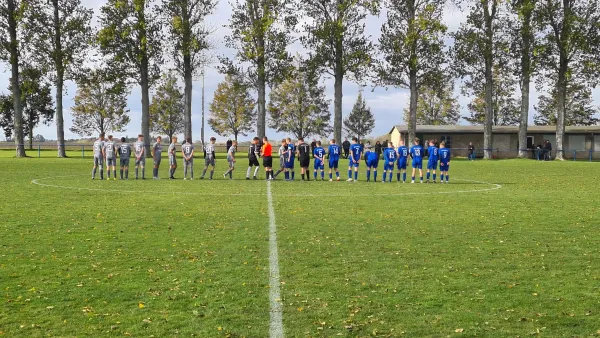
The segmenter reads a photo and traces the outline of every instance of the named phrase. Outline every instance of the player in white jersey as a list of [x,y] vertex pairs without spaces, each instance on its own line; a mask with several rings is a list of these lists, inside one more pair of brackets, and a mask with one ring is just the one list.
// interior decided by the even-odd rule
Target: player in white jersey
[[110,180],[111,176],[111,167],[114,175],[114,180],[116,180],[116,155],[117,151],[115,143],[113,140],[113,135],[108,135],[108,141],[105,142],[104,149],[106,159],[107,167],[107,179]]
[[161,136],[158,136],[155,143],[153,145],[151,151],[152,149],[153,165],[154,163],[153,174],[153,179],[159,179],[158,174],[161,161],[162,157],[162,142],[161,144],[162,139]]
[[211,167],[210,175],[209,179],[212,180],[213,178],[214,171],[215,167],[215,144],[216,140],[215,136],[210,138],[210,143],[204,146],[204,152],[205,164],[202,175],[199,179],[204,179],[207,170],[210,165]]
[[98,166],[100,171],[100,179],[102,180],[104,179],[103,172],[103,161],[105,156],[104,151],[104,144],[105,142],[104,137],[104,133],[99,134],[99,139],[96,140],[93,145],[93,150],[94,164],[92,174],[92,179],[95,179],[95,177]]
[[174,174],[177,167],[176,155],[176,151],[177,137],[173,136],[170,144],[168,150],[168,154],[170,169],[170,174],[169,179],[175,179]]
[[138,141],[134,142],[135,162],[135,175],[136,181],[138,178],[139,170],[141,167],[142,171],[142,178],[144,181],[145,177],[145,155],[146,157],[145,151],[144,138],[142,134],[138,134]]
[[184,180],[187,180],[187,176],[188,168],[190,169],[190,176],[193,181],[194,176],[193,171],[193,163],[194,147],[191,141],[190,137],[186,138],[186,142],[182,146],[182,152],[184,159]]

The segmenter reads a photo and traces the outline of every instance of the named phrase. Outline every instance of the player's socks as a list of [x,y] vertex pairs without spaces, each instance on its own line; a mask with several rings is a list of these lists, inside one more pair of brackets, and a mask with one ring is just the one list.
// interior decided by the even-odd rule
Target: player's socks
[[123,179],[123,169],[120,169],[120,178]]
[[352,177],[352,170],[348,170],[348,178],[351,179]]
[[113,170],[113,176],[115,180],[117,176],[116,173],[116,169]]
[[232,170],[231,172],[230,170],[229,175],[230,181],[232,178]]
[[210,173],[210,179],[213,179],[214,170],[211,170]]
[[246,177],[249,178],[250,177],[251,167],[248,167]]
[[427,181],[429,181],[430,177],[430,172],[427,172],[426,177],[427,177]]
[[424,177],[420,176],[420,181],[423,182],[423,178]]
[[201,178],[202,176],[202,179],[205,175],[207,170],[207,168],[204,168],[203,171]]
[[329,179],[332,180],[333,176],[333,174],[331,173],[329,173]]
[[448,184],[449,180],[449,176],[447,173],[446,177],[446,181]]
[[415,179],[415,176],[412,176],[412,180],[414,183]]
[[336,176],[339,180],[339,178],[340,174],[339,176],[339,171],[336,172]]
[[92,179],[94,179],[97,171],[97,168],[93,168],[92,173]]
[[[374,180],[375,181],[377,181],[377,171],[375,170],[373,174]],[[385,178],[385,174],[384,172],[384,176]],[[385,179],[384,180],[385,182]]]
[[129,173],[128,169],[126,170],[125,171],[125,178],[128,179],[128,171]]
[[142,179],[145,179],[145,167],[142,167]]
[[256,177],[259,169],[259,167],[257,166],[254,171],[254,175],[252,176]]
[[440,174],[440,182],[443,183],[444,179],[444,175],[442,174]]
[[104,179],[104,175],[103,170],[101,167],[99,171],[100,173],[100,179],[102,180]]
[[[385,183],[387,175],[387,174],[385,171],[383,174],[383,180]],[[390,175],[391,177],[391,174]]]
[[368,183],[370,181],[371,171],[369,170],[367,170],[366,174],[367,180]]
[[324,171],[321,171],[321,177],[323,181],[324,178]]
[[389,178],[389,182],[391,183],[393,179],[393,175],[394,174],[390,173]]
[[281,169],[277,169],[279,170],[273,175],[275,176],[271,176],[274,178],[276,177],[281,173]]
[[294,180],[295,178],[295,171],[292,171],[291,174],[291,179]]
[[107,176],[110,181],[111,173],[110,169],[109,168],[107,171]]
[[[406,175],[407,175],[404,171],[403,176],[403,182],[407,181],[406,180]],[[414,180],[414,177],[413,178]]]
[[355,171],[354,174],[354,180],[356,181],[358,178],[358,171]]
[[436,179],[436,174],[433,174],[433,180],[435,183]]
[[317,172],[315,171],[313,176],[315,181],[316,179],[317,181]]
[[284,174],[285,180],[289,180],[289,173],[287,170]]
[[397,181],[400,182],[400,180],[401,174],[399,173],[395,174],[397,175]]

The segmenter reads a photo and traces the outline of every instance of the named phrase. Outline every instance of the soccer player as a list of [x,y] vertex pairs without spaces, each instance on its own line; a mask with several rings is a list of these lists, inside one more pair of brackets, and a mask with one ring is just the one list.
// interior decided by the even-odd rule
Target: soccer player
[[[355,183],[358,179],[358,170],[360,162],[362,155],[362,148],[360,144],[358,144],[358,139],[355,137],[352,138],[352,143],[350,147],[350,156],[348,172],[348,182],[354,181]],[[352,179],[352,168],[354,168],[354,179]]]
[[295,174],[294,169],[294,164],[296,149],[295,145],[292,142],[290,138],[286,138],[287,150],[286,159],[285,166],[286,164],[285,171],[285,177],[286,181],[293,181],[294,179]]
[[177,167],[176,155],[176,151],[177,137],[173,136],[171,140],[171,142],[168,148],[168,154],[170,170],[169,173],[170,174],[169,179],[173,180],[174,178],[175,180],[174,174]]
[[120,180],[124,179],[123,174],[125,170],[125,179],[128,179],[128,172],[130,160],[131,152],[131,147],[130,145],[126,143],[126,139],[127,138],[123,137],[121,139],[121,143],[118,150],[119,154],[120,162]]
[[336,140],[331,138],[330,143],[328,150],[329,162],[329,182],[333,181],[332,178],[332,170],[335,170],[337,181],[340,181],[340,177],[338,168],[340,156],[341,154],[341,150],[340,146],[336,144]]
[[449,183],[449,177],[448,173],[450,162],[451,154],[450,149],[446,148],[445,146],[445,142],[442,141],[440,144],[440,148],[438,154],[439,154],[440,162],[440,182],[444,184],[444,176],[446,180],[445,183]]
[[263,144],[261,152],[263,157],[263,165],[265,169],[266,175],[266,180],[272,180],[274,179],[272,167],[272,146],[269,142],[267,137],[265,135],[263,138]]
[[99,134],[99,139],[96,140],[93,145],[93,150],[94,162],[92,174],[92,179],[95,179],[96,172],[98,167],[100,172],[100,179],[102,180],[104,179],[103,172],[103,162],[105,155],[104,151],[105,151],[104,147],[105,143],[104,137],[105,137],[104,133]]
[[258,157],[260,157],[260,147],[259,143],[260,139],[258,137],[254,137],[249,148],[248,152],[249,166],[247,170],[246,180],[250,180],[250,173],[252,169],[252,165],[256,167],[254,171],[253,179],[257,181],[257,173],[259,169],[259,164]]
[[237,143],[237,141],[232,141],[232,145],[229,149],[227,155],[227,160],[229,165],[229,169],[223,176],[225,179],[229,174],[229,179],[232,180],[232,173],[235,168],[235,161],[236,163],[235,155]]
[[113,135],[108,135],[108,141],[105,142],[104,151],[106,157],[107,169],[107,180],[110,180],[111,174],[111,167],[114,175],[114,180],[116,180],[116,155],[117,151],[115,143],[113,140]]
[[306,143],[305,143],[303,138],[299,138],[298,152],[300,165],[301,169],[302,181],[305,181],[305,173],[306,175],[306,181],[310,181],[309,176],[308,169],[310,161],[310,156],[311,154],[310,149],[310,145]]
[[397,166],[398,171],[397,174],[397,181],[400,182],[400,177],[402,173],[402,183],[406,183],[406,169],[408,160],[409,152],[408,148],[404,145],[404,140],[400,140],[400,145],[397,150],[398,159]]
[[436,172],[438,161],[438,152],[439,150],[436,145],[436,141],[434,140],[430,140],[428,151],[429,156],[428,157],[427,173],[426,176],[427,178],[426,183],[429,183],[430,177],[430,170],[433,174],[433,183],[436,183]]
[[143,169],[142,170],[142,178],[144,181],[145,177],[145,153],[144,138],[142,134],[138,134],[138,142],[137,140],[134,144],[135,159],[136,157],[135,164],[135,175],[136,181],[138,178],[139,168]]
[[154,164],[153,173],[153,179],[159,179],[158,174],[161,161],[162,157],[162,137],[158,136],[151,150],[152,150],[153,164]]
[[314,179],[316,182],[317,178],[317,170],[320,170],[321,178],[322,181],[324,181],[324,171],[325,151],[323,147],[322,149],[321,142],[322,141],[316,141],[316,147],[314,148],[313,155],[315,160],[314,161]]
[[412,182],[410,183],[415,183],[415,177],[416,169],[419,169],[420,183],[423,183],[423,179],[422,162],[424,149],[420,144],[419,138],[415,138],[413,142],[414,144],[410,149],[410,155],[412,159]]
[[370,145],[367,145],[366,148],[365,155],[367,170],[367,182],[370,182],[371,172],[372,169],[373,171],[374,182],[376,182],[377,176],[377,171],[379,160],[379,155],[374,151],[372,149]]
[[204,179],[207,170],[210,165],[211,169],[209,179],[212,180],[213,178],[214,171],[215,167],[215,146],[216,138],[211,136],[209,144],[205,145],[204,149],[205,163],[205,164],[202,175],[199,179]]
[[389,172],[389,181],[391,184],[393,177],[394,167],[396,163],[397,154],[393,144],[392,142],[387,142],[389,143],[385,145],[386,147],[383,154],[384,154],[384,162],[385,160],[384,167],[383,179],[382,183],[386,181],[386,176]]
[[191,141],[191,137],[189,137],[184,140],[186,141],[182,146],[182,152],[184,160],[184,180],[187,180],[187,177],[188,167],[190,171],[190,179],[193,180],[194,178],[193,167],[193,163],[194,147]]
[[282,139],[278,152],[280,163],[280,167],[273,177],[272,175],[273,179],[277,177],[281,172],[285,171],[286,158],[287,150],[287,146],[286,139]]

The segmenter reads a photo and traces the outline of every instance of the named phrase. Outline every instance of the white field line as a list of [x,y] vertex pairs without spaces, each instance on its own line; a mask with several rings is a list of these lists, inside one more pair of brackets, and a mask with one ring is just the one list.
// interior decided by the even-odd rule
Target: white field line
[[[421,195],[453,194],[485,192],[501,189],[503,185],[488,182],[465,179],[453,179],[453,181],[458,181],[467,182],[489,186],[488,188],[465,190],[459,190],[437,191],[433,192],[429,191],[417,192],[381,193],[358,193],[350,192],[343,194],[336,193],[330,194],[286,194],[287,197],[355,197],[382,196],[398,196]],[[93,188],[66,186],[51,184],[41,183],[41,181],[57,178],[72,177],[81,177],[81,175],[71,175],[67,176],[58,176],[35,179],[30,182],[38,186],[62,189],[85,191],[103,192],[126,193],[140,194],[147,193],[155,193],[156,191],[112,189]],[[245,193],[226,193],[210,192],[208,193],[184,191],[162,191],[161,194],[188,195],[211,196],[264,196],[264,192],[260,193],[253,192]],[[289,182],[281,182],[281,184],[294,184]],[[345,182],[338,184],[346,184]],[[329,182],[323,184],[325,185],[329,183]]]
[[267,181],[267,195],[268,203],[269,225],[269,279],[270,319],[270,338],[284,338],[284,333],[282,317],[282,303],[280,291],[280,280],[278,254],[277,235],[277,228],[275,220],[275,215],[271,190],[271,181]]

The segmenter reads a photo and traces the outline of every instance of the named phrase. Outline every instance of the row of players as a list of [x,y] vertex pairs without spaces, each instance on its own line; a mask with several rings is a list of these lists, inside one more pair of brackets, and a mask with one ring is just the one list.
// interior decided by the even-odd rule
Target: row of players
[[[338,166],[341,154],[341,147],[332,139],[326,153],[319,140],[316,147],[311,153],[310,146],[301,138],[294,144],[290,138],[282,140],[279,149],[279,170],[273,174],[272,157],[272,147],[267,137],[263,137],[263,144],[261,148],[259,137],[254,137],[248,150],[249,165],[246,174],[246,179],[249,180],[251,171],[255,167],[253,176],[256,180],[259,167],[259,158],[263,159],[267,180],[273,180],[283,171],[286,181],[293,181],[295,177],[295,160],[297,156],[301,169],[302,180],[310,180],[309,169],[311,154],[314,159],[313,176],[315,181],[319,170],[322,181],[324,179],[326,158],[329,165],[329,180],[333,181],[334,172],[338,182],[340,178]],[[109,180],[112,172],[116,181],[116,161],[118,153],[120,160],[120,179],[128,179],[129,164],[132,153],[135,159],[135,178],[139,179],[139,168],[142,172],[142,179],[145,179],[145,152],[143,136],[138,134],[138,141],[134,143],[132,152],[131,146],[125,142],[125,138],[121,138],[121,144],[117,145],[110,134],[106,141],[103,133],[94,144],[94,165],[91,178],[95,180],[96,170],[100,168],[100,179],[104,179],[103,172],[103,162],[106,160]],[[423,165],[424,149],[420,144],[420,140],[415,138],[410,149],[401,141],[397,150],[390,141],[384,151],[384,169],[382,182],[392,182],[395,167],[397,167],[397,182],[406,182],[406,170],[409,156],[412,160],[412,183],[414,183],[417,169],[419,173],[420,182],[423,183]],[[379,155],[368,146],[365,150],[358,142],[356,138],[352,138],[349,161],[348,181],[357,181],[360,162],[363,157],[367,166],[367,182],[369,182],[373,170],[373,179],[377,182],[377,171],[379,163]],[[428,147],[427,182],[428,184],[433,173],[432,183],[436,183],[436,172],[439,161],[441,182],[449,182],[450,151],[442,141],[439,150],[433,140]],[[189,138],[180,146],[184,162],[184,181],[190,172],[190,179],[194,178],[193,167],[194,147]],[[213,178],[216,161],[215,152],[215,140],[214,136],[204,148],[205,165],[200,179],[204,179],[208,169],[210,168],[209,180]],[[160,135],[151,147],[154,168],[152,178],[157,179],[162,157],[162,140]],[[174,179],[174,175],[177,168],[177,137],[173,137],[168,149],[170,179]],[[234,141],[227,153],[229,169],[222,176],[231,179],[236,163],[237,142]]]

